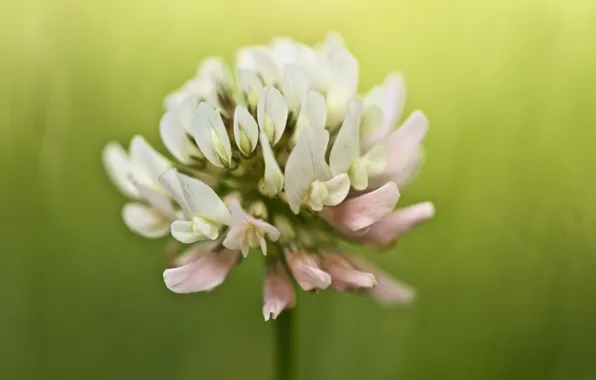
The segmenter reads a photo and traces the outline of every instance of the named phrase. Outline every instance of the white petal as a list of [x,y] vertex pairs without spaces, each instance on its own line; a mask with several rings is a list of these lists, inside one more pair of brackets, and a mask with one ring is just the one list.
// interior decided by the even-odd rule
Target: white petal
[[363,104],[361,100],[352,100],[349,104],[344,121],[340,129],[330,154],[330,166],[333,174],[336,175],[342,173],[346,173],[352,162],[357,159],[360,155],[359,131],[361,119],[361,115]]
[[271,52],[264,49],[256,49],[252,52],[255,69],[260,75],[266,85],[273,85],[278,82],[279,78],[279,73],[276,66],[275,62],[271,55]]
[[[149,176],[151,181],[150,185],[159,187],[158,184],[159,177],[166,171],[171,168],[171,163],[163,156],[150,146],[142,136],[137,135],[131,140],[130,149],[130,159],[133,165],[138,168],[144,168]],[[136,177],[135,172],[132,176]]]
[[208,81],[212,83],[216,86],[226,88],[229,86],[229,76],[227,66],[224,61],[218,58],[210,57],[212,58],[207,58],[202,61],[198,69],[198,77],[203,80]]
[[344,39],[339,33],[334,31],[335,32],[329,32],[326,36],[324,42],[320,48],[323,52],[329,56],[331,56],[335,53],[344,49],[345,45]]
[[327,105],[329,109],[329,125],[334,126],[340,123],[346,111],[347,102],[355,96],[358,88],[359,72],[359,67],[357,61],[347,50],[343,49],[334,53],[330,60],[329,64],[333,75],[332,81],[326,97]]
[[178,173],[174,168],[165,172],[159,179],[161,184],[176,201],[182,209],[186,218],[191,219],[193,215],[193,212],[191,208],[188,204],[184,196],[181,185],[178,179]]
[[387,168],[389,156],[388,150],[384,146],[380,145],[376,145],[363,156],[363,158],[366,162],[366,169],[369,175],[373,176],[377,175],[381,173]]
[[136,198],[139,196],[138,191],[130,179],[133,171],[133,167],[125,150],[118,143],[109,143],[103,148],[102,157],[105,169],[113,184],[125,195],[131,198]]
[[314,70],[316,62],[316,52],[310,47],[304,44],[294,41],[287,37],[277,37],[272,40],[270,45],[273,57],[278,67],[282,68],[289,64],[297,65],[307,70]]
[[347,196],[349,192],[350,186],[350,180],[346,173],[340,174],[327,181],[323,183],[327,187],[328,193],[327,197],[323,201],[325,206],[335,206],[342,202]]
[[319,181],[314,181],[309,188],[309,192],[306,198],[306,203],[312,210],[317,211],[321,211],[325,205],[324,201],[329,194],[327,188],[323,182]]
[[291,39],[286,37],[275,37],[271,42],[271,47],[274,59],[278,67],[283,67],[288,64],[292,64],[296,63],[297,57],[297,43]]
[[256,71],[256,65],[254,61],[253,54],[253,50],[263,48],[259,46],[252,46],[239,49],[236,56],[236,67],[240,70],[245,70]]
[[260,92],[257,113],[258,123],[261,130],[273,144],[277,143],[283,134],[286,125],[288,114],[288,107],[282,94],[276,89],[272,87],[266,87]]
[[197,108],[201,100],[201,97],[194,95],[189,95],[180,102],[179,106],[174,109],[176,112],[184,130],[188,135],[192,134],[192,124],[194,119],[194,115]]
[[376,106],[382,111],[383,117],[381,124],[374,130],[370,132],[366,138],[368,147],[377,142],[388,134],[394,126],[400,117],[404,108],[406,91],[404,80],[401,74],[395,73],[391,73],[385,80],[382,86],[374,87],[367,95],[365,100],[366,108]]
[[260,93],[264,86],[263,82],[259,77],[257,73],[253,71],[243,69],[245,70],[238,70],[237,76],[240,87],[246,96],[249,106],[253,109],[257,105]]
[[327,115],[327,106],[323,95],[315,91],[309,91],[307,94],[301,109],[297,122],[295,137],[297,139],[302,131],[307,128],[324,128],[326,123]]
[[309,86],[304,70],[294,64],[289,64],[284,67],[283,75],[281,79],[280,86],[288,105],[289,110],[293,112],[299,111],[303,102],[305,101]]
[[268,196],[273,196],[277,194],[282,190],[284,183],[284,176],[277,162],[272,150],[268,139],[262,131],[260,137],[261,146],[265,164],[265,169],[263,181],[260,187],[261,192]]
[[192,163],[193,157],[201,157],[201,154],[198,148],[188,136],[179,118],[179,113],[173,110],[167,112],[162,118],[160,122],[160,133],[163,143],[171,154],[181,163],[188,164]]
[[252,46],[240,50],[237,55],[237,63],[236,65],[238,69],[245,69],[257,72],[266,85],[273,85],[279,80],[279,73],[274,59],[271,50],[263,46]]
[[174,108],[178,106],[182,98],[183,99],[185,95],[185,94],[178,90],[172,92],[168,94],[164,100],[164,107],[166,111]]
[[321,211],[324,206],[335,206],[342,202],[345,199],[349,192],[350,186],[350,180],[347,174],[343,173],[334,177],[327,181],[314,181],[311,185],[307,196],[306,203],[313,211]]
[[169,198],[167,196],[148,187],[137,183],[135,185],[139,193],[140,197],[147,201],[151,206],[155,210],[162,214],[163,217],[171,221],[176,219],[176,211],[172,205]]
[[366,167],[366,161],[361,158],[352,162],[349,168],[348,173],[352,187],[356,190],[365,190],[368,186],[368,173]]
[[227,224],[229,217],[229,211],[223,202],[215,192],[207,185],[199,180],[177,172],[174,168],[161,175],[160,181],[181,206],[187,217],[198,216],[209,220],[216,223]]
[[224,163],[229,165],[231,162],[231,146],[224,123],[219,112],[208,103],[202,101],[197,108],[192,126],[192,133],[199,148],[205,157],[215,166],[223,167]]
[[221,226],[205,218],[196,216],[192,218],[193,230],[200,232],[206,238],[211,240],[215,240],[219,235],[219,231]]
[[230,216],[228,209],[216,193],[206,184],[199,180],[180,173],[176,173],[182,190],[183,195],[188,205],[193,212],[193,215],[202,217],[216,223],[227,224]]
[[197,78],[193,78],[185,83],[180,89],[171,94],[166,97],[166,110],[170,110],[179,106],[190,98],[195,102],[194,106],[195,108],[199,101],[205,99],[213,92],[214,86],[210,81],[200,80]]
[[188,244],[193,243],[206,238],[205,235],[198,231],[193,228],[193,222],[187,221],[183,221],[179,220],[175,221],[171,224],[171,233],[174,238],[179,241],[183,243]]
[[362,150],[365,150],[371,147],[378,140],[376,137],[377,132],[381,129],[384,124],[384,115],[380,106],[373,104],[367,104],[365,98],[365,104],[362,117],[361,127],[360,129]]
[[328,96],[346,97],[349,99],[354,96],[357,90],[359,77],[359,66],[357,60],[347,49],[339,48],[334,50],[329,58],[329,63],[334,75],[331,86],[329,90]]
[[122,210],[122,216],[126,225],[133,231],[144,237],[151,238],[157,238],[162,237],[168,234],[170,226],[170,220],[157,211],[149,207],[139,203],[127,203]]
[[168,111],[176,108],[189,99],[193,99],[195,103],[194,108],[198,103],[199,99],[205,98],[212,90],[212,86],[208,83],[195,79],[193,79],[188,81],[179,89],[169,94],[165,99],[166,109]]
[[258,126],[252,115],[250,113],[246,108],[238,105],[235,110],[234,117],[234,136],[236,144],[242,153],[248,156],[253,152],[257,145],[259,133]]
[[325,130],[320,128],[314,129],[309,128],[302,133],[288,158],[285,169],[285,186],[286,196],[291,209],[296,214],[299,212],[301,204],[307,195],[311,184],[316,180],[325,181],[331,178],[331,171],[325,161],[325,155],[329,137],[329,133]]

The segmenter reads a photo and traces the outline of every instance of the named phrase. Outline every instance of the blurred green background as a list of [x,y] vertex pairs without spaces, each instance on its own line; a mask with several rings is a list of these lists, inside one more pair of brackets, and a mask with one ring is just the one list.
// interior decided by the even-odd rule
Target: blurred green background
[[0,0],[0,157],[2,161],[0,287],[0,379],[272,379],[273,325],[261,319],[262,267],[256,257],[235,270],[227,282],[213,293],[178,296],[165,289],[161,274],[165,264],[162,242],[147,241],[130,233],[119,219],[124,199],[107,180],[100,162],[100,150],[109,139],[127,143],[133,134],[142,133],[162,150],[157,131],[164,96],[192,75],[201,57],[218,54],[230,60],[238,46],[267,42],[272,36],[287,35],[313,44],[332,29],[341,32],[361,65],[362,90],[378,82],[391,70],[403,71],[409,83],[408,109],[421,108],[431,120],[426,163],[419,178],[402,194],[401,205],[429,199],[437,203],[437,218],[403,238],[395,251],[371,258],[418,289],[418,300],[410,307],[386,311],[367,299],[336,293],[299,295],[299,378],[305,380],[354,379],[596,379],[596,26],[596,2],[587,0],[406,0],[150,1]]

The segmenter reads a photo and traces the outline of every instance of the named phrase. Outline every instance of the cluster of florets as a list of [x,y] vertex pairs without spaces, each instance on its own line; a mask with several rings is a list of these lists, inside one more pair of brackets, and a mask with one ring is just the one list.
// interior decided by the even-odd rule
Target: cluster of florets
[[434,214],[433,204],[427,202],[396,210],[400,189],[414,175],[422,159],[421,145],[429,124],[421,112],[415,111],[397,128],[404,104],[405,90],[400,74],[390,74],[383,84],[373,88],[364,96],[358,96],[359,64],[337,35],[329,35],[323,43],[313,48],[286,38],[274,39],[269,45],[244,48],[239,51],[234,76],[221,59],[209,58],[200,63],[196,76],[166,98],[164,115],[159,126],[162,141],[177,163],[157,152],[140,136],[133,137],[128,154],[119,144],[109,143],[104,150],[104,160],[109,175],[122,192],[134,200],[123,208],[123,219],[130,229],[145,237],[156,238],[169,234],[180,243],[192,245],[163,274],[167,287],[177,293],[208,291],[221,284],[231,269],[253,250],[260,250],[266,258],[267,272],[264,288],[264,314],[266,320],[295,304],[293,280],[304,290],[313,291],[331,287],[338,290],[366,292],[381,302],[404,302],[412,298],[414,292],[408,287],[339,248],[342,242],[379,247],[390,247],[399,236]]

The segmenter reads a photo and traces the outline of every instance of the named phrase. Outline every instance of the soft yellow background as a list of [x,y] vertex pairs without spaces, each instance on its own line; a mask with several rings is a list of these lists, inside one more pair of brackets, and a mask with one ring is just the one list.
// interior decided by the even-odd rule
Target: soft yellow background
[[329,30],[339,30],[360,62],[362,90],[378,82],[391,70],[401,70],[409,81],[408,110],[422,108],[431,120],[426,163],[420,176],[403,194],[401,204],[430,199],[437,203],[437,218],[404,238],[394,252],[372,258],[418,288],[419,298],[411,307],[388,311],[363,298],[341,294],[299,295],[299,378],[303,380],[356,379],[483,379],[590,380],[596,377],[596,4],[590,0],[440,0],[293,1],[1,0],[0,5],[0,161],[2,165],[0,287],[0,379],[272,379],[273,329],[261,319],[261,261],[255,256],[235,271],[226,283],[214,293],[178,296],[166,290],[160,275],[165,265],[161,242],[146,241],[128,232],[119,219],[123,199],[107,180],[100,163],[100,150],[109,139],[125,142],[139,132],[162,149],[157,131],[164,95],[190,77],[202,56],[221,55],[230,60],[241,45],[266,42],[275,35],[288,35],[313,44]]

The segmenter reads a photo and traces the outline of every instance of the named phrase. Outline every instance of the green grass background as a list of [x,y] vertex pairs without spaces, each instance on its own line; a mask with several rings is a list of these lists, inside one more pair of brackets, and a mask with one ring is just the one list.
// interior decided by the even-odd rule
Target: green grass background
[[426,163],[419,178],[403,192],[402,204],[429,199],[437,203],[437,218],[403,238],[395,251],[370,258],[418,288],[419,298],[411,307],[386,311],[365,298],[333,293],[299,295],[299,378],[303,380],[355,379],[452,380],[484,379],[589,380],[596,379],[596,2],[588,0],[410,0],[148,1],[0,0],[0,152],[1,172],[0,379],[272,379],[273,327],[261,317],[262,267],[257,256],[238,268],[224,285],[212,293],[178,296],[165,289],[161,276],[165,263],[161,242],[149,242],[128,232],[119,218],[124,199],[108,182],[100,162],[100,150],[109,139],[125,142],[139,132],[162,149],[157,131],[164,95],[190,77],[202,56],[220,55],[230,59],[241,45],[265,42],[275,35],[288,35],[313,44],[329,30],[341,31],[360,63],[362,90],[380,81],[389,70],[402,70],[409,83],[408,109],[421,108],[431,120]]

